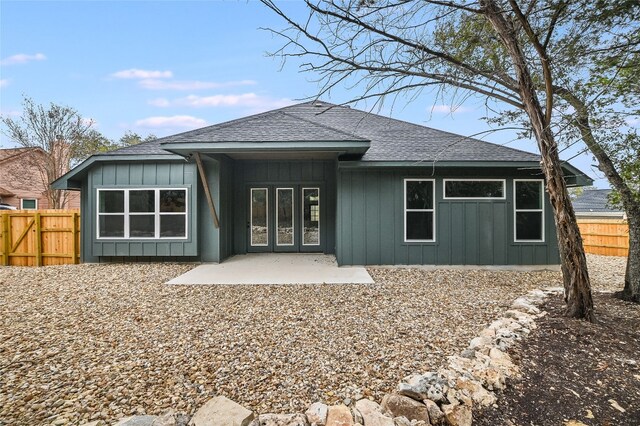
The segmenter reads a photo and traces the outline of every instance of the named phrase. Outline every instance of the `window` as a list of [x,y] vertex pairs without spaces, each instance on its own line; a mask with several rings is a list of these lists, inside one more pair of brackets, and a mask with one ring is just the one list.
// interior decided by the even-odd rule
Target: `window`
[[435,221],[434,180],[414,179],[404,179],[404,220],[405,242],[431,242],[435,241]]
[[302,197],[303,201],[302,210],[302,222],[303,226],[302,233],[302,244],[306,246],[311,245],[320,245],[320,188],[302,188]]
[[97,193],[98,211],[98,221],[97,238],[103,238],[147,239],[170,238],[187,238],[187,189],[135,188],[137,189],[98,189]]
[[38,207],[37,199],[21,199],[20,208],[22,210],[36,210]]
[[443,185],[444,187],[444,199],[505,199],[505,180],[478,179],[455,179],[457,180],[444,179]]
[[515,242],[544,242],[544,213],[543,190],[543,180],[514,180],[514,212],[515,218],[514,222]]

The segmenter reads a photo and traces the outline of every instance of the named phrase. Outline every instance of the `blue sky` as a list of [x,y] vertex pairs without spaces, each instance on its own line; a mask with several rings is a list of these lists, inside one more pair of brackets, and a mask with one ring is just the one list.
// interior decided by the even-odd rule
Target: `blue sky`
[[[282,67],[281,60],[266,55],[282,46],[282,41],[259,27],[283,28],[283,23],[258,2],[186,1],[175,2],[163,1],[0,1],[0,113],[4,116],[19,116],[23,93],[38,103],[52,102],[73,107],[84,117],[94,120],[96,128],[109,138],[117,139],[127,131],[163,136],[287,105],[314,95],[319,91],[315,75],[299,72],[297,62],[289,61]],[[388,101],[380,113],[428,126],[469,136],[491,129],[481,118],[487,113],[480,100],[470,100],[454,111],[433,93],[424,93],[410,102],[400,99],[392,106]],[[485,140],[537,153],[535,142],[517,139],[513,132],[502,131],[482,136]],[[606,180],[593,166],[590,155],[580,155],[570,161],[594,179],[598,187],[608,187]],[[324,99],[335,103],[346,102],[357,95],[340,86]],[[301,3],[287,2],[284,8],[293,12],[302,11]],[[562,152],[563,160],[575,157],[577,150],[573,148]],[[13,146],[6,136],[0,135],[0,147]],[[371,105],[360,103],[357,108],[370,109]]]

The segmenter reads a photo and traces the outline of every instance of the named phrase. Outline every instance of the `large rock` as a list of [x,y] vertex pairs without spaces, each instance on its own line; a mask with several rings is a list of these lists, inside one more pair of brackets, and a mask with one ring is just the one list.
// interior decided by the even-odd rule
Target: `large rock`
[[491,405],[496,402],[496,398],[494,394],[488,391],[483,387],[481,383],[464,377],[461,377],[457,379],[456,387],[459,391],[464,392],[471,398],[473,402],[479,404],[483,406],[487,406]]
[[189,423],[190,426],[248,426],[254,418],[253,412],[223,396],[217,396],[206,402],[195,414]]
[[258,416],[258,421],[260,426],[308,426],[307,417],[303,414],[266,414]]
[[390,413],[394,417],[405,417],[409,420],[423,421],[429,424],[430,420],[426,405],[406,396],[394,394],[386,394],[383,399],[381,406],[384,411]]
[[392,418],[388,417],[383,414],[381,406],[373,401],[366,399],[362,399],[356,402],[355,407],[360,413],[363,419],[364,426],[394,426],[394,422]]
[[425,399],[424,403],[427,408],[430,419],[431,425],[439,425],[443,423],[445,418],[444,414],[438,405],[433,400]]
[[449,404],[441,406],[447,421],[450,426],[472,426],[472,412],[470,407],[466,405],[458,405]]
[[309,407],[305,413],[309,422],[313,426],[324,426],[326,423],[328,411],[328,406],[320,402],[316,402]]
[[326,426],[354,426],[353,418],[351,412],[347,406],[343,405],[329,407],[327,417]]

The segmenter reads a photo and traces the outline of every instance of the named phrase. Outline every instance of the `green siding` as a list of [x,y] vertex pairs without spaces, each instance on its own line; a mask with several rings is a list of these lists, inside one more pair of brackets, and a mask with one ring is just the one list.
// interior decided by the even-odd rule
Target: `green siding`
[[[99,262],[101,258],[124,257],[164,257],[168,258],[198,255],[198,199],[197,172],[195,165],[184,161],[144,162],[99,163],[92,167],[82,185],[81,204],[83,229],[82,236],[82,262]],[[186,187],[189,193],[188,220],[188,238],[184,240],[122,240],[96,239],[96,196],[98,188],[127,188],[144,186],[153,187],[169,187],[173,186]]]
[[[519,170],[506,171],[506,200],[444,200],[442,190],[443,178],[464,178],[475,177],[504,179],[505,175],[492,175],[492,169],[461,170],[450,169],[438,170],[435,177],[431,175],[431,169],[404,168],[388,169],[373,168],[369,169],[339,169],[338,178],[337,216],[339,220],[336,253],[340,265],[410,264],[469,265],[513,265],[557,264],[559,260],[552,210],[545,196],[545,242],[514,243],[513,184],[513,178],[540,178]],[[425,243],[404,243],[404,213],[403,208],[404,178],[435,179],[436,241]]]

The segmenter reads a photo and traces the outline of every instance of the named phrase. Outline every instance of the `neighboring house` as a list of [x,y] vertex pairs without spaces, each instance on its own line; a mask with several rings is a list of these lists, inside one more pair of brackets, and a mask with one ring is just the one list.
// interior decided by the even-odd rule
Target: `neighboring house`
[[572,199],[572,204],[575,211],[576,217],[588,219],[626,219],[625,212],[618,208],[611,207],[608,202],[608,197],[611,192],[611,189],[586,189]]
[[[38,165],[45,161],[45,152],[40,148],[12,148],[10,149],[0,149],[0,203],[8,204],[19,209],[48,209],[49,205],[46,194],[47,186],[43,181],[41,171]],[[81,198],[77,192],[69,192],[67,202],[67,208],[79,208]]]
[[[559,257],[552,211],[545,189],[538,155],[325,102],[307,102],[147,142],[89,158],[53,184],[56,188],[82,190],[82,254],[84,262],[173,258],[219,262],[232,255],[253,252],[319,252],[335,254],[339,265],[412,264],[458,264],[483,265],[559,264]],[[589,185],[593,181],[567,162],[562,166],[569,185]],[[198,158],[202,158],[202,171],[219,219],[218,228],[209,209],[206,191],[199,176]]]

